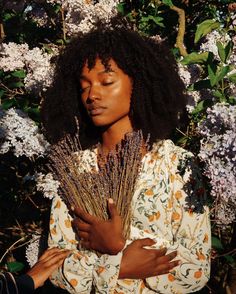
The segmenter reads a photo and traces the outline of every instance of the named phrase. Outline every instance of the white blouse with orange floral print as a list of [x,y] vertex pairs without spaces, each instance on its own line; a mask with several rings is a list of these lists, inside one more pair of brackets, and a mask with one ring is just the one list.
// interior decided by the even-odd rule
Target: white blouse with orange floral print
[[[203,287],[209,279],[210,271],[210,255],[211,241],[209,215],[208,206],[201,207],[198,200],[204,192],[201,186],[201,178],[195,164],[193,154],[175,145],[169,140],[164,140],[153,145],[153,149],[143,156],[141,170],[132,202],[132,208],[133,214],[132,219],[131,240],[127,240],[127,245],[133,240],[149,237],[156,241],[156,249],[166,245],[169,251],[178,250],[177,259],[181,259],[181,264],[175,268],[168,274],[148,278],[144,280],[134,279],[118,279],[122,255],[122,251],[116,255],[103,254],[99,257],[93,252],[85,249],[77,250],[78,243],[71,225],[71,217],[66,206],[59,196],[54,197],[52,205],[50,224],[49,247],[57,246],[73,250],[70,256],[65,259],[64,263],[51,277],[52,283],[66,290],[70,293],[118,293],[164,293],[173,294],[189,293],[197,291]],[[83,151],[82,159],[83,165],[82,170],[97,168],[97,149]],[[186,203],[196,205],[199,211],[193,212]]]

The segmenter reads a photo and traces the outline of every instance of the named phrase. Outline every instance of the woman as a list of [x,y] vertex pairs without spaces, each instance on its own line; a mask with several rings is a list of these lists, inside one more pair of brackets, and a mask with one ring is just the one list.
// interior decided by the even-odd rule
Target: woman
[[[179,118],[184,111],[185,103],[184,87],[177,73],[177,65],[172,55],[164,45],[125,28],[99,28],[83,36],[74,39],[59,57],[54,85],[48,92],[42,106],[42,116],[45,130],[49,140],[55,143],[67,133],[76,133],[76,117],[79,122],[81,143],[84,150],[83,160],[88,169],[99,168],[99,153],[105,154],[114,149],[127,133],[141,129],[145,140],[149,136],[151,151],[143,150],[142,166],[132,201],[132,223],[130,240],[123,240],[121,228],[121,220],[111,199],[108,205],[111,217],[110,221],[103,221],[76,208],[74,210],[78,217],[73,222],[75,232],[71,226],[72,218],[64,202],[56,195],[53,201],[50,225],[49,246],[58,246],[75,251],[66,259],[62,267],[52,275],[51,281],[56,285],[67,290],[71,293],[135,293],[187,293],[197,291],[203,287],[209,278],[210,232],[208,209],[201,201],[204,195],[198,171],[192,154],[173,144],[168,138],[179,122]],[[99,257],[94,250],[102,253]]]

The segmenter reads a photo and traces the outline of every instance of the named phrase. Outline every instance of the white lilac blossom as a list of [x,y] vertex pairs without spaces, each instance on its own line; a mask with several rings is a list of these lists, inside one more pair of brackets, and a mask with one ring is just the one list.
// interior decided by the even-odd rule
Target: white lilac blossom
[[201,70],[200,66],[196,64],[184,65],[180,61],[178,64],[178,72],[180,77],[184,83],[187,88],[190,84],[192,84],[196,82],[200,79],[201,71]]
[[195,108],[197,104],[201,99],[201,95],[199,91],[188,91],[187,94],[187,101],[186,108],[189,113],[191,113]]
[[178,65],[178,72],[180,77],[184,83],[187,88],[191,83],[191,74],[189,70],[188,71],[188,67],[183,65],[179,62]]
[[231,40],[231,37],[226,33],[222,33],[222,34],[218,31],[217,30],[213,30],[213,31],[207,34],[206,37],[205,41],[201,44],[200,48],[200,52],[211,52],[214,54],[215,58],[219,60],[220,58],[219,59],[217,44],[216,46],[217,41],[219,41],[225,45]]
[[8,44],[3,44],[5,43],[0,44],[0,68],[4,71],[15,71],[15,70],[24,68],[25,65],[23,56],[28,52],[29,48],[27,44],[17,44],[13,42],[9,42]]
[[190,113],[194,110],[198,103],[199,102],[203,100],[207,100],[214,101],[215,99],[215,98],[211,89],[202,89],[199,91],[188,91],[187,94],[187,103],[186,108],[189,113]]
[[50,86],[53,80],[54,72],[54,66],[51,62],[51,57],[59,53],[56,48],[52,49],[53,53],[49,54],[43,51],[44,50],[37,47],[30,50],[27,44],[18,44],[11,42],[9,44],[0,44],[0,68],[4,71],[12,71],[20,69],[26,70],[26,76],[24,80],[26,89],[27,91],[37,93],[46,90],[46,88]]
[[43,196],[46,198],[52,199],[55,195],[58,195],[58,190],[60,185],[59,181],[53,179],[53,175],[51,173],[45,174],[39,173],[35,175],[36,185],[37,190],[43,193]]
[[100,21],[104,23],[108,24],[111,18],[117,14],[117,10],[116,7],[120,0],[110,0],[112,1],[104,0],[97,1],[79,0],[48,0],[47,2],[54,4],[60,4],[65,11],[65,27],[68,35],[73,35],[81,33],[86,33],[90,31],[94,26],[97,21]]
[[209,178],[211,187],[211,194],[214,200],[214,213],[216,221],[219,224],[227,225],[236,219],[235,210],[236,212],[236,107],[228,104],[218,103],[211,108],[207,109],[207,117],[199,124],[198,129],[203,138],[201,141],[201,146],[199,154],[200,159],[205,162],[205,169],[204,174]]
[[[188,89],[188,87],[192,84],[196,82],[200,79],[200,76],[201,70],[199,66],[194,64],[186,66],[185,66],[180,63],[178,63],[178,69],[179,75],[182,80],[184,83],[186,88]],[[214,97],[209,89],[203,89],[199,91],[189,90],[188,90],[186,94],[187,94],[187,103],[186,107],[188,112],[191,113],[195,108],[197,104],[200,100],[212,99]]]
[[44,52],[39,48],[36,47],[26,53],[24,57],[24,62],[27,70],[27,74],[24,81],[25,83],[25,88],[30,92],[38,92],[41,90],[45,91],[52,83],[54,74],[54,67],[51,63],[50,61],[52,57],[52,54],[48,54]]
[[49,143],[45,139],[43,135],[39,131],[39,129],[33,120],[30,119],[26,114],[19,110],[13,108],[6,111],[0,110],[0,135],[1,141],[0,150],[0,154],[4,154],[11,150],[17,157],[25,155],[26,157],[31,158],[34,156],[44,156],[45,152],[49,146]]
[[29,244],[26,248],[26,259],[30,267],[33,267],[36,263],[38,261],[40,248],[40,241],[41,235],[37,234],[34,234]]

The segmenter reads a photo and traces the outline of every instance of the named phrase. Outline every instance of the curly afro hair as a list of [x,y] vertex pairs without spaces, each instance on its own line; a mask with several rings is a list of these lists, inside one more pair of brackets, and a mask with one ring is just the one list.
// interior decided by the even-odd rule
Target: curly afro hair
[[139,33],[125,27],[109,28],[100,26],[85,35],[76,37],[66,46],[57,59],[56,64],[56,72],[53,86],[47,91],[42,103],[41,115],[44,129],[47,138],[51,143],[55,143],[67,133],[72,134],[76,132],[77,126],[76,121],[79,120],[80,134],[80,139],[82,148],[89,148],[100,141],[100,132],[99,128],[95,127],[86,113],[80,98],[81,92],[79,78],[84,65],[87,62],[89,69],[93,68],[98,57],[107,69],[109,66],[109,60],[113,59],[121,70],[127,74],[132,80],[133,84],[130,109],[129,115],[134,129],[141,129],[145,138],[148,136],[151,144],[159,139],[165,139],[169,137],[171,133],[178,125],[180,116],[184,112],[186,103],[185,88],[178,74],[178,68],[174,57],[168,48],[165,44],[148,37],[142,36]]

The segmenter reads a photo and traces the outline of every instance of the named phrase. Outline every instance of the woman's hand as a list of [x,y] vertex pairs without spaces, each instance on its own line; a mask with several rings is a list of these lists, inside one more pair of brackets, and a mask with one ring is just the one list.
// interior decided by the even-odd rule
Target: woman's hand
[[120,279],[144,279],[149,277],[156,276],[168,273],[170,270],[179,264],[179,260],[172,261],[177,255],[177,251],[174,251],[166,255],[167,250],[166,248],[160,249],[145,249],[144,246],[151,246],[156,243],[151,239],[147,238],[133,241],[128,247],[124,250],[122,259],[121,264],[119,276]]
[[39,259],[38,261],[27,273],[33,280],[35,289],[36,289],[44,284],[44,283],[53,272],[54,271],[60,266],[61,266],[64,260],[69,254],[72,251],[68,250],[64,250],[57,248],[53,248],[46,250]]
[[74,219],[73,225],[78,234],[78,235],[81,240],[81,244],[84,248],[91,249],[98,251],[98,252],[107,254],[114,255],[121,251],[125,245],[125,241],[122,234],[122,223],[121,218],[118,213],[112,199],[108,199],[108,210],[110,215],[110,219],[108,221],[104,221],[83,211],[79,208],[74,208],[73,212],[79,217]]

